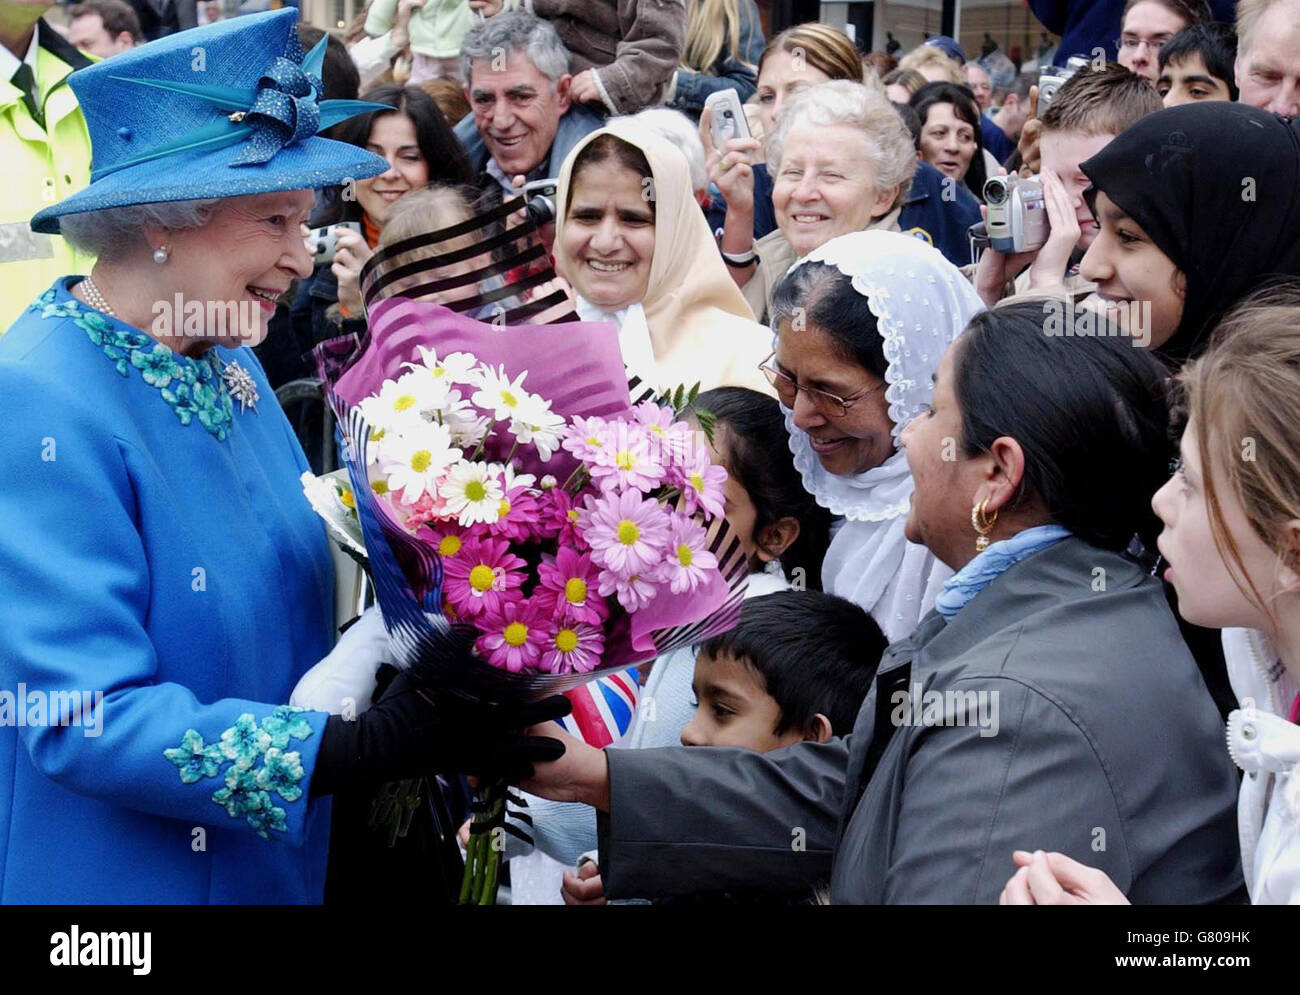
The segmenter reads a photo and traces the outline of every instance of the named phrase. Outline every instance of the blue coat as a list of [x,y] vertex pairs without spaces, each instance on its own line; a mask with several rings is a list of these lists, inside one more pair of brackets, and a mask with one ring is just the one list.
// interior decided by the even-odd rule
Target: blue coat
[[248,368],[261,394],[255,413],[231,404],[212,359],[188,360],[74,300],[64,277],[19,318],[0,342],[0,577],[6,611],[0,630],[0,902],[11,903],[305,903],[321,900],[329,829],[329,800],[309,800],[308,789],[327,716],[284,706],[299,676],[330,650],[332,570],[324,529],[301,494],[302,453],[251,349],[213,351]]

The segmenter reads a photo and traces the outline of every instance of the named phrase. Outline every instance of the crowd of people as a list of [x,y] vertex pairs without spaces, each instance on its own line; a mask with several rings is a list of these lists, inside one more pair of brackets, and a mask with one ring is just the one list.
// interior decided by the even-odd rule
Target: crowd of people
[[[754,0],[373,0],[340,38],[299,23],[292,9],[222,19],[199,4],[194,20],[148,25],[123,0],[83,0],[56,31],[43,4],[0,1],[0,63],[11,88],[0,124],[9,189],[0,213],[0,578],[10,610],[0,642],[0,903],[316,903],[415,887],[454,902],[457,842],[468,843],[467,775],[510,769],[518,785],[506,818],[510,901],[528,903],[1300,903],[1300,0],[1030,3],[1061,41],[1048,74],[1018,73],[943,36],[867,54],[828,24],[801,23],[766,38]],[[312,380],[314,347],[345,336],[368,343],[375,294],[445,303],[487,322],[473,289],[500,296],[521,271],[489,266],[480,223],[527,202],[548,279],[522,296],[614,328],[629,378],[662,392],[699,383],[693,416],[727,475],[725,511],[750,573],[735,628],[641,664],[638,707],[612,746],[595,746],[553,724],[567,704],[488,705],[414,686],[372,608],[340,633],[330,544],[298,481],[331,453],[319,400],[277,403],[276,390]],[[377,785],[421,776],[441,785],[453,827],[394,856],[365,824]],[[320,705],[300,681],[388,672],[354,714]],[[238,320],[170,326],[157,320],[177,301],[239,302]],[[27,694],[79,696],[65,720],[30,718]],[[376,263],[435,231],[443,240],[378,282]],[[714,119],[728,90],[744,113],[727,131]],[[1008,211],[1040,240],[997,238]],[[215,794],[202,784],[233,760]]]

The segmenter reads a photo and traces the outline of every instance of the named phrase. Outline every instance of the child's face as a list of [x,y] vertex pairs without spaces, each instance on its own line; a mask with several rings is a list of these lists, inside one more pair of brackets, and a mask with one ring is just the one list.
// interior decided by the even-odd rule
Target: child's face
[[760,674],[745,661],[726,656],[712,657],[701,652],[696,660],[692,689],[698,703],[694,717],[682,731],[681,741],[684,746],[736,747],[765,752],[801,741],[805,737],[797,730],[792,729],[780,735],[773,733],[781,716],[777,703],[767,692]]
[[1199,101],[1228,101],[1232,99],[1227,82],[1211,75],[1199,53],[1193,53],[1181,60],[1168,62],[1161,71],[1156,86],[1166,108]]
[[[1177,590],[1179,614],[1188,621],[1201,626],[1258,628],[1270,631],[1274,628],[1268,616],[1243,593],[1241,584],[1252,584],[1269,605],[1287,604],[1278,599],[1295,591],[1296,579],[1253,528],[1223,468],[1213,467],[1213,484],[1227,533],[1241,556],[1245,576],[1227,562],[1214,541],[1205,489],[1206,468],[1201,463],[1195,429],[1189,426],[1181,442],[1182,466],[1154,496],[1151,504],[1165,526],[1156,545],[1169,566],[1163,576]],[[1240,450],[1227,446],[1215,446],[1227,459],[1240,458]]]
[[1076,244],[1079,249],[1086,251],[1097,235],[1098,225],[1082,194],[1092,184],[1079,165],[1101,150],[1115,138],[1113,134],[1090,135],[1074,130],[1044,130],[1040,139],[1041,167],[1057,173],[1070,197],[1080,230],[1080,236]]

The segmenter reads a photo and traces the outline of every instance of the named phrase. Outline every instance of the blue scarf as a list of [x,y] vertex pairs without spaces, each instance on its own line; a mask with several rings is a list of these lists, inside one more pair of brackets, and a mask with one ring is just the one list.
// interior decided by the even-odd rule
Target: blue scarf
[[991,544],[946,581],[935,601],[935,607],[946,620],[950,620],[994,579],[1015,564],[1071,535],[1070,531],[1062,526],[1053,524],[1029,528],[1009,538]]

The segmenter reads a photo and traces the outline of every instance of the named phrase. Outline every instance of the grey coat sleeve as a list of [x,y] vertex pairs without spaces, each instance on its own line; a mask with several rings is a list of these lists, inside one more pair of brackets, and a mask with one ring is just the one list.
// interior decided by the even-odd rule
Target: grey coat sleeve
[[955,682],[954,689],[990,694],[998,704],[995,723],[917,729],[912,739],[885,881],[884,902],[891,904],[951,903],[996,904],[1006,881],[1015,873],[1012,850],[1056,850],[1107,873],[1122,891],[1132,885],[1133,872],[1120,811],[1106,771],[1087,736],[1055,701],[1013,679],[983,678]]
[[734,748],[671,748],[647,750],[607,750],[611,804],[608,816],[601,816],[601,862],[606,894],[611,898],[658,898],[711,890],[798,892],[828,879],[841,806],[849,749],[847,740],[833,739],[825,744],[801,743],[765,754]]

